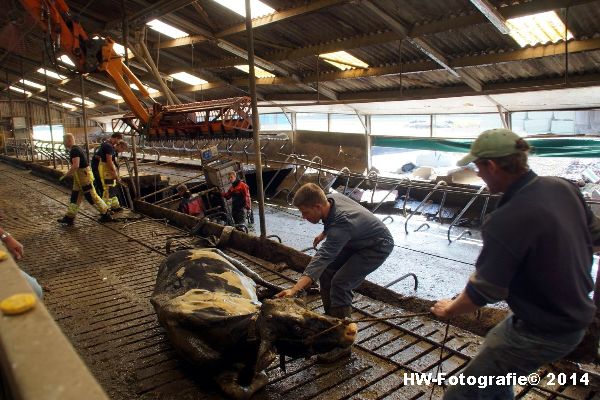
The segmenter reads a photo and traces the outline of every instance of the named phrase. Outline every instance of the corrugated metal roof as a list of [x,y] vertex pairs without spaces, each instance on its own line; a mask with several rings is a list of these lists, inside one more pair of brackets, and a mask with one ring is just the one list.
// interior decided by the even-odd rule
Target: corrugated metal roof
[[[311,96],[316,92],[305,85],[315,86],[317,80],[342,98],[353,97],[358,98],[388,92],[426,90],[433,96],[449,90],[469,92],[473,90],[460,78],[446,70],[419,47],[431,47],[434,57],[451,65],[467,65],[454,69],[465,71],[485,88],[501,83],[514,85],[515,90],[541,80],[562,77],[565,73],[565,57],[560,46],[538,46],[524,50],[512,38],[497,31],[468,0],[370,0],[383,16],[365,2],[328,0],[326,7],[318,8],[324,0],[264,0],[279,12],[270,18],[277,22],[262,23],[268,19],[254,21],[260,24],[254,31],[256,57],[273,63],[278,77],[288,77],[285,84],[259,85],[260,94],[282,99],[290,93]],[[221,41],[245,50],[247,43],[243,17],[210,0],[201,0],[176,10],[168,8],[170,3],[145,0],[124,0],[127,15],[162,6],[167,14],[161,15],[149,11],[140,21],[132,21],[131,32],[149,19],[158,18],[192,34],[207,33],[203,40],[183,46],[157,49],[159,37],[155,32],[149,32],[146,40],[154,59],[165,74],[186,70],[216,84],[213,89],[202,89],[202,95],[212,98],[227,97],[247,92],[246,74],[236,69],[232,65],[245,63],[244,59],[218,46]],[[575,38],[570,45],[568,72],[575,77],[590,76],[588,84],[596,82],[600,57],[600,40],[589,40],[600,37],[600,1],[579,1],[578,5],[558,10],[559,17],[565,21]],[[84,28],[100,29],[109,28],[109,32],[119,34],[121,16],[121,0],[94,2],[83,0],[67,0],[74,14],[81,14]],[[42,50],[41,31],[35,30],[26,36],[32,44],[24,55],[0,53],[0,69],[8,74],[11,83],[20,78],[21,62],[26,74],[40,67]],[[369,65],[371,69],[354,77],[317,58],[318,53],[345,50]],[[499,11],[508,15],[521,15],[527,10],[547,10],[547,2],[539,0],[503,2],[493,0]],[[405,29],[409,32],[423,32],[418,47],[393,29]],[[157,81],[142,69],[134,67],[134,71],[146,83],[159,88]],[[99,102],[105,101],[95,93],[106,88],[90,82],[89,96]],[[173,88],[189,98],[198,97],[200,92],[190,93],[185,85],[174,83]],[[66,90],[79,93],[78,79],[63,85]],[[70,96],[51,88],[50,94],[59,100]],[[315,12],[301,13],[307,7],[318,7]],[[235,28],[237,33],[224,35],[223,30]],[[99,74],[98,79],[110,87],[110,82]],[[160,36],[160,44],[164,45],[168,38]],[[397,24],[390,24],[384,17],[393,19]],[[232,89],[231,82],[240,86]]]

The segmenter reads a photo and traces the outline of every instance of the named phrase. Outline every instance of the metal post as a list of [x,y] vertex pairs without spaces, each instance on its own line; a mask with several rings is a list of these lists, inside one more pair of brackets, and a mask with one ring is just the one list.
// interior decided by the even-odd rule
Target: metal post
[[82,103],[82,122],[84,133],[84,139],[86,154],[89,163],[90,160],[90,152],[88,136],[87,125],[87,112],[85,104],[85,90],[83,74],[80,74],[80,88]]
[[[256,84],[255,80],[254,49],[254,44],[252,24],[250,0],[245,0],[246,18],[246,28],[248,43],[249,80],[249,85],[251,97],[253,137],[255,149],[260,149],[259,128],[259,118],[257,106]],[[266,234],[263,185],[261,151],[255,151],[255,164],[257,191],[259,206],[259,214],[261,238],[265,238]]]
[[52,160],[53,168],[56,169],[56,159],[54,145],[53,131],[52,126],[51,113],[50,104],[49,91],[49,87],[47,73],[47,69],[45,51],[42,51],[43,59],[44,74],[44,78],[46,89],[46,94],[47,108],[46,106],[47,114],[47,121],[49,125],[51,142],[52,152]]
[[371,131],[371,116],[369,115],[364,115],[365,119],[365,126],[366,148],[366,157],[367,171],[370,171],[372,167],[372,154]]
[[134,169],[133,167],[134,173],[134,178],[133,182],[134,186],[134,192],[135,190],[134,196],[136,200],[140,198],[141,194],[141,190],[138,169],[137,151],[136,142],[136,132],[132,130],[131,133],[131,150],[133,161]]
[[[137,148],[135,140],[136,136],[135,137],[136,132],[132,130],[131,133],[131,153],[133,160],[133,166],[134,176],[132,181],[134,188],[134,198],[138,200],[141,195],[140,188],[139,174],[138,171]],[[128,43],[129,33],[129,29],[125,6],[125,1],[121,0],[122,26],[122,39],[123,45],[125,49],[125,59],[124,61],[125,65],[129,67]],[[133,209],[133,202],[132,207]]]
[[[34,162],[33,139],[32,133],[30,129],[29,130],[30,123],[29,125],[27,117],[28,111],[27,113],[29,103],[27,99],[27,97],[24,92],[25,98],[24,103],[25,113],[26,129],[28,133],[28,142],[30,143],[31,157],[30,161],[33,163]],[[25,78],[24,74],[23,61],[21,60],[20,66],[21,72],[21,76],[23,81],[24,82]],[[23,87],[24,86],[26,85],[23,83]]]
[[[7,93],[9,101],[9,109],[10,117],[13,118],[14,116],[14,109],[12,99],[11,90],[7,90]],[[9,79],[8,71],[5,71],[6,86],[8,87],[10,86]],[[8,155],[7,151],[6,142],[8,131],[6,135],[5,133],[4,143],[5,149],[5,154]],[[14,130],[13,132],[13,140],[14,138]]]

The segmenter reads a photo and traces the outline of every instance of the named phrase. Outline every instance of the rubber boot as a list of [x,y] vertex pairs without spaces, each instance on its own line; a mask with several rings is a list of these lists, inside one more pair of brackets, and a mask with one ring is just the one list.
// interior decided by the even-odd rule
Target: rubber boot
[[72,226],[74,223],[74,217],[64,216],[56,221],[59,223],[62,224],[69,226]]
[[99,217],[99,222],[110,222],[114,221],[114,220],[109,212],[105,212],[107,213],[102,214],[100,218]]
[[[317,355],[317,363],[326,364],[335,362],[342,359],[349,358],[352,352],[352,346],[348,346],[350,347],[337,348],[326,353],[321,354]],[[350,306],[337,306],[339,307],[331,306],[329,315],[338,318],[342,319],[351,317],[352,307]]]

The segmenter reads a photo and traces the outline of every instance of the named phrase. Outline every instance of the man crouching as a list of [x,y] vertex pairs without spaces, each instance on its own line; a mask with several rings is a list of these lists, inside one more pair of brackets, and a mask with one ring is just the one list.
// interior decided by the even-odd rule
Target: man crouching
[[[388,229],[376,216],[356,202],[339,193],[326,195],[318,185],[310,183],[302,186],[295,194],[293,204],[300,210],[303,218],[314,224],[323,221],[324,229],[314,240],[313,246],[325,240],[297,282],[292,288],[281,291],[276,297],[290,297],[318,280],[320,285],[320,291],[325,313],[338,318],[350,318],[352,310],[351,304],[353,297],[352,290],[356,289],[364,280],[366,276],[382,265],[393,249],[394,244],[392,236]],[[332,362],[350,354],[351,348],[335,350],[317,358],[321,362]]]

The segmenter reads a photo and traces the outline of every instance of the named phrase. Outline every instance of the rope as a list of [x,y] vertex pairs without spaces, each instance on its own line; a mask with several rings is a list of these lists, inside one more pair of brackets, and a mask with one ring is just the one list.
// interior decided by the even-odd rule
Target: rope
[[[441,341],[440,358],[438,363],[437,374],[438,377],[441,372],[442,374],[442,362],[444,354],[444,350],[446,347],[446,343],[448,338],[450,323],[450,319],[448,319],[446,323],[445,332],[442,342]],[[431,392],[429,398],[429,400],[431,400],[436,386],[432,386]],[[442,386],[443,391],[445,391],[445,386]]]
[[366,318],[350,321],[356,323],[360,322],[381,321],[396,319],[409,318],[421,316],[426,316],[432,314],[429,312],[424,312],[420,313],[408,314],[393,316],[380,317]]

